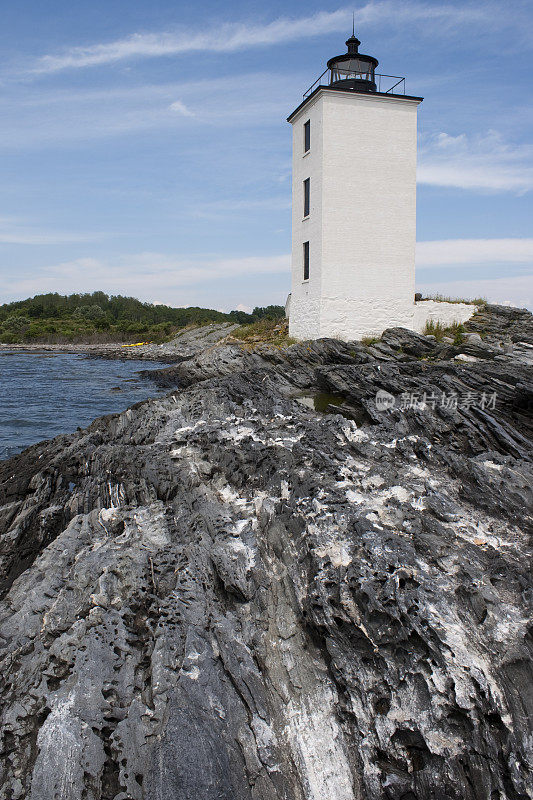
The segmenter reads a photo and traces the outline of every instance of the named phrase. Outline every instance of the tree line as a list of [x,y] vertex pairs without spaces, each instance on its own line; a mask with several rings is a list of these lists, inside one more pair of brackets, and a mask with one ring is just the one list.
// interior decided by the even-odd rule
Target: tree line
[[22,300],[0,305],[0,342],[11,344],[28,342],[43,343],[82,342],[129,342],[141,339],[148,341],[161,342],[170,338],[181,329],[190,325],[202,325],[215,322],[234,322],[241,325],[253,323],[263,319],[280,319],[284,317],[284,307],[275,305],[254,308],[251,313],[235,310],[228,313],[196,307],[176,308],[164,305],[147,303],[132,297],[117,295],[112,296],[98,291],[91,293],[64,295],[49,293]]

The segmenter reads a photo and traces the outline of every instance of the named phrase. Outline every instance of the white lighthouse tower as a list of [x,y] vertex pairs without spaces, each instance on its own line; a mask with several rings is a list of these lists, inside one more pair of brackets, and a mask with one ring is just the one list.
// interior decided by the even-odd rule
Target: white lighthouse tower
[[415,327],[416,156],[417,152],[417,108],[423,98],[405,95],[405,79],[376,75],[377,59],[358,53],[360,42],[353,34],[347,41],[348,52],[329,60],[325,72],[304,96],[303,101],[288,118],[293,128],[292,284],[289,315],[290,334],[297,338],[339,337],[346,340],[381,334],[385,328],[394,326]]

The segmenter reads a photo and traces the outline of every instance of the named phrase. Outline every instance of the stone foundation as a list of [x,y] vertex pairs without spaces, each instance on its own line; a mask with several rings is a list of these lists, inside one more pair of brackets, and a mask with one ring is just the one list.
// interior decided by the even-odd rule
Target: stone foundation
[[423,333],[428,322],[440,323],[444,327],[448,327],[455,323],[461,324],[470,319],[478,307],[474,304],[427,300],[417,301],[410,305],[396,301],[381,301],[377,303],[358,301],[343,301],[336,304],[340,307],[334,315],[334,304],[325,302],[320,305],[316,298],[306,304],[296,301],[289,295],[285,308],[289,323],[290,335],[299,340],[326,338],[333,338],[345,341],[358,340],[365,336],[381,336],[384,330],[391,327],[403,327],[418,333]]
[[462,324],[472,317],[477,310],[477,306],[473,304],[444,302],[432,300],[422,300],[414,303],[414,308],[412,324],[405,326],[419,333],[423,333],[427,322],[432,321],[436,323],[440,322],[443,327],[448,327],[455,323]]

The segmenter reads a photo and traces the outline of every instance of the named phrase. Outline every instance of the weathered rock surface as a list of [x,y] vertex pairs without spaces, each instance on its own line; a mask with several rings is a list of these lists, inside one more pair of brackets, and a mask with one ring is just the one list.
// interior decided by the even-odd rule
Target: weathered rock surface
[[520,309],[508,306],[490,304],[480,308],[478,312],[465,326],[471,332],[482,332],[488,341],[500,341],[503,337],[513,342],[525,342],[533,346],[533,317],[527,309]]
[[[372,347],[329,340],[250,352],[228,345],[195,356],[159,374],[173,392],[92,424],[88,429],[36,446],[0,465],[0,512],[3,604],[0,619],[2,666],[2,798],[38,800],[190,800],[521,800],[532,797],[531,533],[532,378],[525,347],[467,364],[455,361],[459,348],[394,328]],[[340,414],[321,414],[299,401],[320,392],[338,398]],[[376,393],[393,400],[381,411]]]
[[141,348],[141,355],[145,358],[158,360],[163,359],[172,359],[185,360],[200,352],[207,351],[233,332],[240,325],[229,323],[215,323],[198,327],[187,328],[175,336],[171,341],[158,345],[147,345]]
[[135,345],[123,345],[115,342],[105,343],[37,344],[0,344],[0,349],[11,350],[49,352],[62,352],[73,353],[114,360],[142,360],[167,362],[171,363],[184,360],[201,351],[214,346],[231,334],[240,325],[229,322],[183,328],[171,341],[160,344],[151,343]]

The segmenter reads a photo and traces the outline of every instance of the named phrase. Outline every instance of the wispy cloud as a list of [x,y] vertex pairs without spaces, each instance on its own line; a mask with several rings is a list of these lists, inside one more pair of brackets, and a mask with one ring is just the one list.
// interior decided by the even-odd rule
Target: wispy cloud
[[307,17],[296,19],[281,18],[268,24],[227,23],[206,32],[182,29],[174,32],[135,33],[130,36],[107,43],[96,44],[85,47],[73,47],[60,54],[42,56],[32,71],[39,73],[50,73],[63,70],[102,65],[137,58],[149,58],[183,54],[202,51],[213,52],[233,52],[260,46],[280,44],[337,31],[346,30],[351,12],[343,9],[332,12],[323,12]]
[[533,188],[533,147],[529,145],[514,145],[507,142],[499,132],[492,130],[481,136],[468,136],[464,134],[453,136],[443,132],[421,142],[420,163],[418,171],[418,182],[424,184],[490,192],[501,191],[525,192]]
[[249,213],[286,211],[291,208],[291,200],[290,195],[282,197],[277,196],[257,199],[251,197],[235,200],[230,199],[210,202],[205,203],[190,210],[191,215],[200,218],[212,219],[230,216],[242,216]]
[[208,282],[223,281],[229,278],[244,277],[252,278],[260,275],[289,274],[291,257],[287,254],[271,256],[256,256],[233,258],[182,258],[166,254],[145,252],[131,255],[123,255],[113,259],[81,258],[48,266],[39,270],[39,275],[33,275],[29,278],[11,277],[6,276],[0,288],[1,293],[6,296],[23,296],[45,291],[90,291],[98,289],[112,293],[125,293],[152,300],[164,291],[166,297],[176,296],[178,288]]
[[483,297],[491,302],[533,309],[533,275],[511,277],[473,280],[445,281],[430,282],[422,280],[417,282],[417,289],[425,294],[440,294],[447,297],[464,298],[472,298]]
[[[417,289],[427,294],[436,293],[453,297],[485,297],[492,302],[501,303],[509,303],[515,306],[533,308],[533,238],[515,238],[487,239],[457,239],[417,242]],[[437,267],[448,267],[453,275],[458,266],[473,270],[475,265],[481,265],[485,268],[483,277],[467,277],[463,279],[442,280],[442,269],[438,277],[431,278],[432,270]],[[485,276],[493,264],[507,265],[507,272],[519,265],[530,274],[499,277]]]
[[[144,252],[112,258],[81,258],[50,265],[29,276],[7,275],[0,281],[0,294],[13,298],[29,296],[39,292],[56,291],[62,292],[103,290],[112,293],[131,294],[150,301],[164,296],[169,304],[199,303],[205,305],[207,286],[211,292],[211,303],[216,297],[217,287],[225,286],[233,279],[238,279],[238,289],[233,292],[235,306],[244,299],[248,304],[284,301],[290,272],[290,254],[225,258],[213,256],[190,258],[155,252]],[[438,265],[468,265],[493,262],[533,263],[533,239],[481,239],[477,240],[448,240],[420,242],[417,247],[418,280],[417,288],[425,293],[438,293],[454,297],[485,297],[491,301],[533,308],[533,274],[499,278],[453,280],[431,279],[427,270]],[[263,290],[258,300],[256,280],[267,279],[271,293],[265,301]]]
[[[171,56],[202,51],[211,52],[233,52],[257,47],[283,44],[335,32],[346,33],[351,23],[352,8],[341,8],[331,12],[320,12],[307,17],[293,18],[280,18],[268,23],[227,23],[207,31],[190,29],[167,31],[135,33],[127,37],[108,42],[71,47],[59,53],[43,55],[31,69],[34,74],[53,73],[68,69],[77,69],[104,65],[135,59]],[[397,0],[375,1],[366,4],[357,10],[357,23],[364,26],[373,24],[386,25],[388,20],[393,24],[424,22],[438,23],[441,30],[459,29],[470,23],[493,26],[497,17],[491,3],[465,5],[438,4],[432,5],[419,2],[408,2]]]
[[434,267],[439,265],[513,263],[522,263],[531,264],[533,269],[533,238],[514,238],[492,239],[459,239],[424,241],[417,243],[416,254],[416,261],[417,269]]
[[169,107],[170,110],[179,114],[186,117],[194,117],[196,114],[181,101],[177,100],[172,103]]
[[21,220],[11,217],[0,217],[0,243],[7,244],[36,245],[50,245],[81,242],[93,242],[104,238],[101,234],[69,232],[65,231],[43,230],[28,224]]
[[[279,125],[298,95],[284,75],[264,72],[232,75],[225,78],[215,78],[183,83],[145,84],[133,87],[87,89],[75,91],[68,89],[52,89],[37,91],[34,84],[5,91],[0,97],[0,113],[3,123],[0,133],[0,146],[18,149],[25,147],[53,145],[57,143],[124,135],[133,132],[157,128],[164,129],[195,125],[201,128],[201,136],[209,135],[210,127],[253,127],[273,123]],[[295,74],[291,77],[297,86],[299,77],[304,84],[304,78]]]

